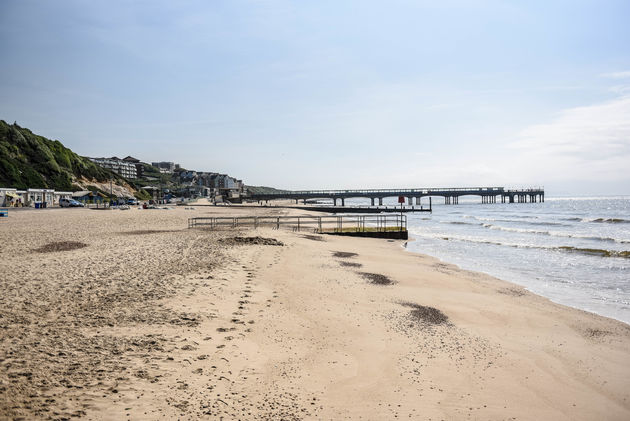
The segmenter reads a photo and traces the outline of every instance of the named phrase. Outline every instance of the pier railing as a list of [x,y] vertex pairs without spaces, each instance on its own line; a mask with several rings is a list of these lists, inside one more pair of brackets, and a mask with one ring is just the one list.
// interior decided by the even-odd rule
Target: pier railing
[[370,189],[348,190],[311,190],[289,191],[255,194],[251,194],[244,199],[260,202],[281,199],[291,199],[296,201],[303,200],[324,198],[333,200],[333,205],[337,206],[337,200],[341,200],[341,206],[345,208],[345,199],[362,197],[371,199],[373,207],[377,198],[380,206],[383,204],[383,199],[387,197],[404,197],[410,206],[415,197],[418,206],[422,197],[443,196],[446,204],[457,204],[460,197],[469,195],[481,197],[483,203],[497,203],[497,197],[501,197],[501,203],[530,202],[544,202],[544,187],[533,187],[521,189],[507,189],[503,187],[458,187],[456,188],[419,188],[397,189]]
[[302,231],[306,230],[321,233],[366,233],[407,231],[407,216],[399,214],[367,214],[363,215],[340,215],[312,216],[308,215],[300,216],[262,216],[240,217],[204,217],[188,218],[188,228],[204,227],[216,230],[222,229],[270,227],[274,229],[286,228],[296,231]]
[[456,188],[411,188],[377,189],[347,189],[343,190],[339,189],[321,190],[302,190],[279,192],[260,194],[254,194],[251,196],[285,196],[308,195],[333,195],[356,194],[381,194],[392,195],[416,193],[423,194],[430,194],[436,192],[440,193],[447,192],[454,192],[452,193],[473,191],[478,192],[497,192],[498,195],[505,190],[504,187],[460,187]]

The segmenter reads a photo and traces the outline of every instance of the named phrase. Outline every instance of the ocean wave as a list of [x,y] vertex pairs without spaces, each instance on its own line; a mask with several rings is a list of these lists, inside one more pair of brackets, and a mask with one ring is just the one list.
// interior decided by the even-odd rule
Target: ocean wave
[[620,251],[603,249],[581,248],[569,246],[561,246],[556,248],[562,251],[585,254],[590,255],[595,255],[603,257],[611,257],[630,258],[630,251]]
[[575,222],[598,223],[610,223],[614,224],[619,223],[630,223],[630,220],[621,218],[592,218],[570,217],[565,218],[560,218],[561,220],[566,221]]
[[542,222],[518,221],[521,223],[538,226],[572,226],[569,224],[567,224],[559,222]]
[[564,233],[556,231],[545,231],[528,229],[507,227],[490,224],[482,224],[483,227],[488,229],[527,234],[532,234],[550,236],[564,238],[571,238],[587,240],[625,244],[630,244],[630,240],[621,239],[609,237],[605,237]]
[[515,219],[493,218],[485,217],[467,216],[467,215],[463,217],[475,219],[484,222],[502,222],[524,224],[536,226],[570,226],[572,225],[560,222],[548,221],[527,221],[521,220],[524,219],[536,219],[539,217],[517,216],[512,216],[512,218],[523,218],[521,219]]
[[595,219],[582,219],[582,222],[603,223],[612,223],[616,224],[617,223],[621,223],[625,224],[626,223],[630,223],[630,220],[619,218],[597,218]]
[[455,241],[475,243],[517,248],[531,249],[535,249],[573,253],[604,257],[626,258],[630,259],[630,251],[624,251],[604,249],[594,248],[585,248],[570,246],[549,246],[532,244],[516,243],[511,243],[481,238],[454,236],[449,236],[437,234],[414,233],[412,230],[412,234],[416,236],[435,239],[440,239],[446,241]]
[[480,222],[475,222],[455,221],[440,221],[438,222],[444,224],[463,225],[471,225],[475,226],[484,225]]

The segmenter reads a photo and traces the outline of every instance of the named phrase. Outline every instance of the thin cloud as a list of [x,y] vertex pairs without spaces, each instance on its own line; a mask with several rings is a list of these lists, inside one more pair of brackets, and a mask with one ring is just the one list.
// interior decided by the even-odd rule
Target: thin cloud
[[561,178],[588,179],[599,180],[621,178],[627,173],[627,164],[630,160],[630,96],[623,96],[608,102],[564,110],[551,122],[532,126],[522,131],[517,141],[510,144],[510,148],[519,152],[520,160],[531,160],[539,170]]
[[606,78],[617,79],[623,79],[630,78],[630,71],[621,71],[619,72],[614,72],[603,74],[601,76]]

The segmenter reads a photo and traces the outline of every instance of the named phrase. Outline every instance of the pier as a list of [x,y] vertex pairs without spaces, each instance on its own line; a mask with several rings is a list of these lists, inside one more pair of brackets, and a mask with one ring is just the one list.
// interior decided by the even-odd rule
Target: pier
[[294,191],[276,193],[254,194],[250,195],[245,199],[261,202],[267,202],[271,200],[287,199],[295,200],[296,205],[301,200],[305,205],[307,200],[318,199],[331,199],[336,207],[338,202],[345,208],[345,199],[352,198],[369,198],[372,206],[376,206],[376,200],[379,206],[383,206],[383,199],[389,197],[403,197],[409,206],[414,205],[421,205],[422,197],[444,197],[444,204],[455,205],[459,203],[459,198],[463,196],[480,196],[482,204],[499,203],[529,203],[544,202],[544,188],[538,187],[523,189],[507,189],[503,187],[466,187],[464,188],[419,188],[397,189],[368,189],[346,190],[316,190]]

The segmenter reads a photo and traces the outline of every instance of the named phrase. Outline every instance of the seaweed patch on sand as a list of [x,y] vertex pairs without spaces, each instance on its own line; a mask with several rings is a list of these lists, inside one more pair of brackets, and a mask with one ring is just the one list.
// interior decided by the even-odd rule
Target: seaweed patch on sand
[[399,302],[402,306],[411,308],[409,316],[412,321],[417,322],[423,325],[433,326],[440,325],[451,325],[447,316],[441,310],[428,306],[424,306],[410,302]]
[[119,234],[128,235],[144,235],[162,233],[171,232],[175,232],[177,231],[167,230],[134,230],[132,231],[128,231],[122,232]]
[[334,252],[333,253],[333,257],[342,258],[349,258],[358,256],[358,254],[356,253],[350,252],[336,251]]
[[509,288],[504,288],[497,290],[498,293],[506,295],[514,296],[518,297],[526,295],[527,293],[524,289],[520,288],[511,287]]
[[326,240],[323,236],[317,235],[306,234],[301,236],[303,238],[315,241],[318,241],[325,242]]
[[583,331],[583,336],[584,336],[589,339],[596,340],[601,339],[612,334],[612,332],[595,328],[588,328]]
[[87,243],[72,241],[64,241],[60,242],[52,242],[44,245],[39,248],[33,250],[36,252],[43,253],[57,252],[62,251],[68,251],[82,248],[87,247]]
[[376,285],[392,285],[396,283],[395,281],[384,275],[380,274],[364,272],[358,272],[358,274],[369,281],[369,283]]
[[270,238],[266,238],[258,236],[252,237],[243,237],[238,236],[234,237],[231,237],[220,239],[219,242],[224,244],[233,245],[263,245],[280,246],[284,246],[284,243],[276,239]]
[[346,261],[339,261],[339,263],[341,266],[348,267],[352,267],[359,268],[363,266],[361,263],[350,262]]

